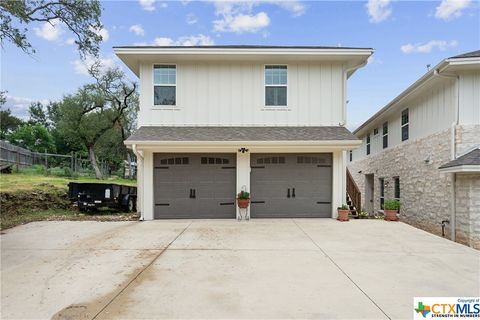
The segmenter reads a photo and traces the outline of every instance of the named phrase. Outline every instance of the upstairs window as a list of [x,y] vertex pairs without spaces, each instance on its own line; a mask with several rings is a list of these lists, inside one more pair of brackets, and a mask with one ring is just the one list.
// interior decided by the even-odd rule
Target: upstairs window
[[388,147],[388,122],[385,122],[383,125],[383,147],[384,149]]
[[154,105],[165,106],[176,106],[176,65],[154,65]]
[[265,106],[287,106],[287,66],[271,65],[265,67]]
[[366,154],[369,155],[370,153],[370,146],[371,138],[370,140],[370,135],[369,133],[366,137]]
[[409,138],[409,111],[410,110],[406,109],[402,111],[401,118],[401,131],[402,141],[408,140]]

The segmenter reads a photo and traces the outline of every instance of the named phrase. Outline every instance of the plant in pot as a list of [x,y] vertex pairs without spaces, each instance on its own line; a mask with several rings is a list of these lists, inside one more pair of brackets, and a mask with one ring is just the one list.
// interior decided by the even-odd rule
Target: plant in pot
[[337,220],[342,221],[349,221],[349,217],[350,209],[347,204],[343,204],[343,205],[337,208],[338,212]]
[[244,208],[242,209],[248,208],[250,201],[250,193],[245,191],[241,191],[237,196],[237,204],[239,208]]
[[384,202],[384,206],[385,220],[390,221],[397,221],[398,219],[397,214],[400,208],[400,201],[397,199],[389,199]]

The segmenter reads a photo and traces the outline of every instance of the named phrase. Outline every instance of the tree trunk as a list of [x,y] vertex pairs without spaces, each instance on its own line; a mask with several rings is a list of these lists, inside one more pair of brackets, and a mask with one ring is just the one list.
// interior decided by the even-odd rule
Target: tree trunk
[[93,148],[93,146],[89,146],[88,148],[90,161],[91,161],[91,164],[95,172],[96,179],[102,179],[102,174],[98,166]]

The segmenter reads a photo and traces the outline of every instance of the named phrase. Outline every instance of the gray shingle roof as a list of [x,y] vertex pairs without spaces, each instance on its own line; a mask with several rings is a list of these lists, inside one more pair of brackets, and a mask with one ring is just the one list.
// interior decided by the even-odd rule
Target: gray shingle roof
[[342,140],[358,140],[350,131],[343,127],[338,126],[324,127],[185,127],[146,126],[140,128],[126,140],[127,142],[136,141],[146,141],[150,142],[157,141],[225,141],[320,141],[325,140],[329,141]]
[[450,59],[463,58],[467,58],[480,57],[480,50],[476,50],[476,51],[469,52],[461,54],[456,56],[450,57]]
[[480,165],[480,148],[478,148],[445,164],[438,168],[441,169],[455,167],[463,166],[476,165]]

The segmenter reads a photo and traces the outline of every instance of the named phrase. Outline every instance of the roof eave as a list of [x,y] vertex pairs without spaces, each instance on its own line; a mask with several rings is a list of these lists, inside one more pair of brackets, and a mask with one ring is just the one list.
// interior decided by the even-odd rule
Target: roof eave
[[128,140],[128,139],[123,142],[128,146],[134,145],[165,146],[172,146],[176,145],[181,146],[190,146],[195,145],[202,146],[206,145],[229,146],[237,146],[241,145],[256,146],[267,146],[265,145],[284,146],[292,145],[301,146],[347,146],[356,147],[361,145],[362,141],[357,139],[355,140],[306,140],[278,141],[163,141],[141,140]]
[[439,171],[445,173],[480,173],[480,165],[460,165],[458,166],[445,167],[441,167],[440,166]]

